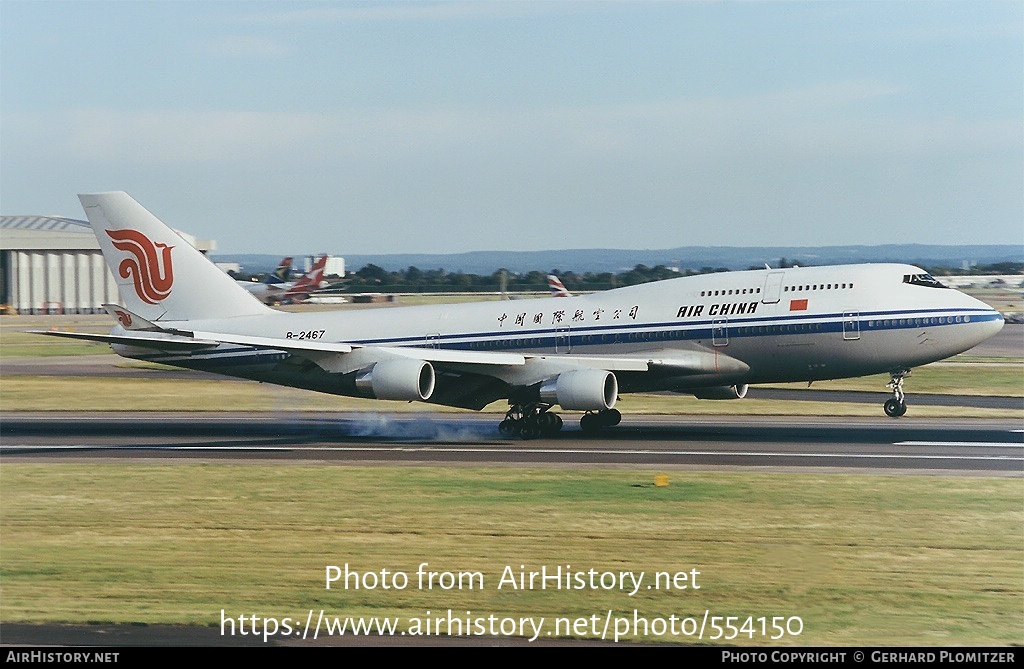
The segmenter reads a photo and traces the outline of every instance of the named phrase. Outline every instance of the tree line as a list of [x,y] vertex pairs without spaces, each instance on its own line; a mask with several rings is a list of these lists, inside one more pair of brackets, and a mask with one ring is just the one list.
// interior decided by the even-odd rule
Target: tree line
[[[557,275],[569,292],[592,292],[674,278],[704,274],[727,272],[728,268],[706,266],[699,269],[679,269],[661,265],[651,267],[641,264],[621,272],[580,273],[553,269],[549,272],[533,271],[521,273],[500,269],[490,274],[477,274],[439,269],[422,269],[412,266],[402,270],[390,271],[373,264],[368,264],[357,271],[348,273],[345,278],[328,277],[331,291],[344,292],[500,292],[548,292],[547,275]],[[1017,261],[975,265],[967,269],[959,267],[925,266],[925,270],[934,276],[989,275],[1005,275],[1024,274],[1024,264]],[[228,273],[239,280],[264,280],[268,274]],[[782,258],[771,265],[774,269],[795,267],[798,263]],[[764,269],[764,266],[751,266],[751,270]]]
[[370,264],[346,276],[345,280],[332,284],[332,288],[343,288],[350,292],[495,292],[503,290],[509,292],[543,292],[548,290],[547,275],[552,274],[557,276],[570,292],[596,291],[697,274],[729,271],[725,268],[706,267],[699,270],[688,269],[680,271],[661,265],[650,267],[641,264],[624,272],[579,273],[554,269],[549,272],[534,271],[517,273],[502,269],[486,275],[447,271],[443,269],[424,270],[413,266],[400,271],[388,271],[376,265]]
[[[641,264],[623,272],[579,273],[554,269],[549,272],[534,271],[517,273],[502,269],[486,275],[447,271],[443,269],[422,269],[412,266],[402,270],[390,271],[373,264],[369,264],[347,275],[345,279],[332,284],[332,288],[349,292],[489,292],[544,292],[548,290],[547,275],[556,275],[570,292],[598,291],[679,277],[730,271],[726,268],[705,266],[699,269],[677,269],[662,265],[651,267]],[[966,270],[962,268],[934,267],[924,269],[934,275],[1024,274],[1024,263],[1005,262],[985,265],[977,265]],[[794,267],[796,263],[781,258],[774,268]],[[756,266],[747,269],[764,269]]]

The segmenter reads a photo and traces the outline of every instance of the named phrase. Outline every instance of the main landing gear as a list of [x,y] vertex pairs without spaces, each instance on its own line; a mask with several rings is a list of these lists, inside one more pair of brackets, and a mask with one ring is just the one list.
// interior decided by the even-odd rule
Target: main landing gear
[[583,415],[580,420],[581,429],[585,432],[594,432],[604,427],[609,427],[618,425],[621,420],[621,413],[616,409],[607,409],[596,412],[588,412]]
[[511,406],[504,419],[499,424],[499,430],[503,435],[512,436],[517,436],[525,440],[553,435],[561,430],[563,423],[561,417],[548,411],[554,405],[537,403],[535,404],[516,404]]
[[906,413],[907,409],[903,387],[904,379],[911,374],[911,370],[907,369],[903,369],[895,372],[890,372],[891,381],[886,386],[893,391],[894,397],[888,400],[884,403],[884,410],[887,416],[894,418],[901,417]]
[[[549,411],[553,405],[540,403],[532,404],[516,404],[511,406],[505,417],[499,424],[499,431],[505,436],[517,436],[525,440],[554,435],[562,429],[563,421],[559,415]],[[587,412],[580,419],[581,429],[585,432],[592,433],[602,428],[617,425],[621,420],[621,414],[616,408],[594,412]]]

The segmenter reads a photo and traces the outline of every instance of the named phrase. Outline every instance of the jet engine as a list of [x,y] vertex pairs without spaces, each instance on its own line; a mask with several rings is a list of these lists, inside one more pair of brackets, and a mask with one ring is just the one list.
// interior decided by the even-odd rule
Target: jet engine
[[740,384],[731,386],[722,386],[696,389],[692,391],[694,396],[699,399],[723,400],[744,398],[748,390],[748,384]]
[[566,410],[600,411],[612,408],[617,400],[618,386],[616,376],[610,371],[595,369],[567,371],[541,384],[540,395],[542,401],[558,405]]
[[427,361],[408,359],[380,361],[358,373],[355,381],[357,389],[371,394],[376,399],[415,401],[427,400],[433,393],[435,385],[435,374],[432,365]]

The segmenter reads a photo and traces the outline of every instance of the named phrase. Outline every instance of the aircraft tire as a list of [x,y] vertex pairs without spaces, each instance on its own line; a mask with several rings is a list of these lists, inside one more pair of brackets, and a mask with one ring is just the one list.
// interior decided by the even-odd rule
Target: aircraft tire
[[543,413],[538,418],[541,430],[544,435],[551,435],[557,433],[562,429],[563,423],[561,417],[556,414],[550,413]]
[[598,414],[588,413],[581,416],[580,423],[581,428],[584,432],[591,433],[595,432],[602,427],[602,422]]
[[884,410],[887,416],[894,418],[901,417],[906,413],[907,407],[905,402],[900,402],[894,398],[893,398],[886,401],[884,405]]
[[529,440],[539,438],[542,433],[541,427],[536,420],[524,420],[522,424],[519,427],[519,435],[522,440]]

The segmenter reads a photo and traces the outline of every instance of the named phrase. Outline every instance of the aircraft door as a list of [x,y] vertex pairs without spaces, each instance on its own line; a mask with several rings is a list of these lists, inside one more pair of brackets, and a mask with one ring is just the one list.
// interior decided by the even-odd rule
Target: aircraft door
[[860,339],[859,318],[859,311],[845,311],[843,314],[843,339],[849,341]]
[[440,347],[439,341],[440,333],[432,333],[425,335],[425,347],[428,348],[435,349]]
[[769,304],[774,304],[780,302],[781,289],[784,272],[769,272],[766,277],[765,283],[762,292],[762,303]]
[[555,334],[555,345],[554,352],[564,354],[570,352],[571,348],[570,328],[567,327],[557,328]]
[[712,322],[712,334],[713,346],[718,347],[722,347],[727,346],[729,342],[728,331],[728,323],[727,319],[717,319]]

